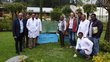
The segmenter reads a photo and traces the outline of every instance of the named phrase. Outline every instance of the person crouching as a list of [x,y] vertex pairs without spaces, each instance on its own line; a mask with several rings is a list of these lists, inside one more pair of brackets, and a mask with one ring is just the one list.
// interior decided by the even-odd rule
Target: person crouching
[[81,55],[85,57],[87,58],[85,59],[89,59],[92,52],[93,44],[94,43],[87,38],[88,37],[83,37],[83,34],[84,33],[80,32],[79,31],[78,36],[76,47],[76,52],[77,52]]

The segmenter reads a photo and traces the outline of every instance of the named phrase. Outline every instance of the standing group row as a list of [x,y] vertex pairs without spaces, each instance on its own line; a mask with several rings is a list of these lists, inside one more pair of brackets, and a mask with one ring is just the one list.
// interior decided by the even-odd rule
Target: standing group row
[[[64,17],[62,16],[60,16],[60,18],[58,26],[58,30],[60,37],[61,47],[64,47],[65,46],[64,41],[65,34],[68,30],[70,44],[70,48],[75,48],[77,52],[81,53],[81,55],[87,55],[87,57],[91,55],[94,56],[92,55],[97,55],[97,54],[99,50],[99,41],[101,34],[103,30],[103,26],[102,22],[97,19],[96,14],[91,14],[91,19],[89,20],[86,19],[86,15],[81,13],[82,12],[76,13],[72,13],[74,12],[70,13],[69,21],[68,19],[66,23],[66,21]],[[76,38],[78,38],[77,41],[76,43]]]

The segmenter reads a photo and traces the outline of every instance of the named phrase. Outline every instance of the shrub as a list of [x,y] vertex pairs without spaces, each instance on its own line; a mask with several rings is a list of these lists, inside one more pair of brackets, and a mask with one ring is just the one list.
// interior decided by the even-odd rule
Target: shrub
[[110,52],[110,42],[105,41],[104,43],[103,41],[101,45],[100,43],[100,49],[104,52]]
[[55,8],[51,13],[51,19],[57,21],[59,20],[60,15],[62,15],[62,13],[60,9],[59,8]]
[[92,61],[95,62],[110,62],[110,53],[100,53],[96,56],[93,56],[93,57]]
[[12,19],[11,21],[12,18],[8,15],[4,15],[4,19],[2,20],[0,20],[0,31],[8,31],[12,30]]

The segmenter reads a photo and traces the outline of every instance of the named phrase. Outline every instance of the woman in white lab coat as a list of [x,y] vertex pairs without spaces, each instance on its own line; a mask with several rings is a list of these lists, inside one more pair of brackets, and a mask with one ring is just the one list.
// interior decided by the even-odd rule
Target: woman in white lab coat
[[29,48],[35,47],[36,39],[36,38],[39,34],[39,24],[36,18],[35,19],[35,14],[32,14],[32,16],[29,20],[28,18],[27,25],[26,24],[28,31],[29,43]]

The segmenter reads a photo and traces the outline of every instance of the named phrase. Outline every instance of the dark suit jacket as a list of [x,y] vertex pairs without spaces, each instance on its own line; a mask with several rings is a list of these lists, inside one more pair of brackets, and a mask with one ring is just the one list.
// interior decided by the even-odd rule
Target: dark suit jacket
[[92,27],[98,27],[98,33],[94,34],[92,34],[92,37],[99,38],[100,38],[101,34],[103,30],[103,25],[101,21],[97,19],[93,22]]
[[24,23],[25,27],[24,31],[24,35],[28,35],[28,30],[26,26],[28,19],[24,19]]
[[[15,19],[13,22],[12,30],[13,28],[12,32],[13,30],[13,36],[19,37],[20,31],[20,23],[18,19]],[[25,30],[24,32],[25,28],[25,23],[23,18],[23,36],[24,34]]]

